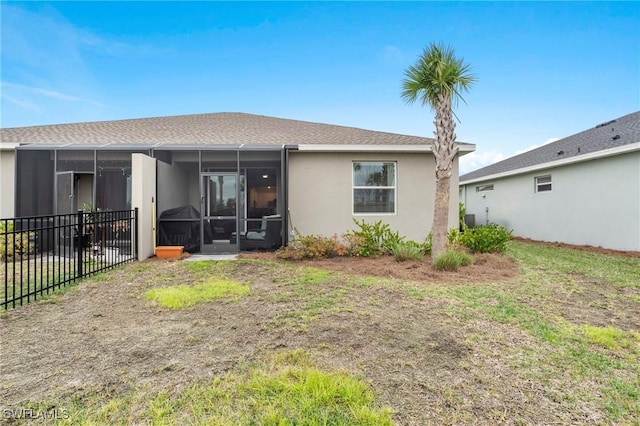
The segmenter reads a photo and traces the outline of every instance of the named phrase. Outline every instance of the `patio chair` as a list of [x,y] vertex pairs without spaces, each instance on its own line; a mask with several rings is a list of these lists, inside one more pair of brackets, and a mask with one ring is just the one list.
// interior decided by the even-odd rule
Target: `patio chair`
[[[262,216],[261,227],[257,230],[247,231],[246,233],[240,234],[240,239],[239,241],[241,250],[264,249],[274,249],[279,248],[282,244],[281,232],[282,226],[282,218],[280,214],[276,215]],[[235,243],[235,235],[232,235],[230,242]]]

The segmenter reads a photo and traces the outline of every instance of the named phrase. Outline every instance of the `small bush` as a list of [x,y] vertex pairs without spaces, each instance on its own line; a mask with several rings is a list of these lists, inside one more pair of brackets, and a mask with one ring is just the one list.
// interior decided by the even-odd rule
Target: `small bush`
[[459,231],[463,231],[466,225],[464,221],[464,218],[466,214],[466,208],[464,204],[460,202],[459,205]]
[[422,251],[424,255],[431,255],[432,245],[433,236],[432,232],[430,232],[425,239],[425,240],[421,245]]
[[14,255],[19,256],[35,253],[35,244],[29,242],[35,238],[35,232],[14,232],[14,226],[12,221],[0,221],[0,260],[4,260],[6,258],[12,258]]
[[398,244],[391,249],[391,253],[396,261],[400,262],[410,260],[420,260],[424,256],[423,247],[419,243],[412,241],[406,241]]
[[512,239],[512,231],[508,230],[504,227],[496,224],[489,224],[485,226],[480,226],[473,228],[469,228],[465,227],[464,233],[461,235],[460,240],[462,244],[474,252],[482,253],[497,252],[501,253],[506,251],[506,243]]
[[449,249],[445,252],[437,256],[436,261],[435,259],[434,267],[439,270],[452,271],[457,271],[460,266],[466,266],[471,264],[474,258],[468,253]]
[[454,228],[450,228],[447,235],[448,240],[448,244],[451,246],[458,246],[462,245],[462,234],[459,229]]
[[373,224],[367,224],[364,219],[360,222],[354,219],[355,224],[359,227],[359,230],[350,231],[344,236],[349,245],[349,253],[353,256],[361,256],[365,257],[385,254],[389,254],[393,248],[404,240],[404,237],[400,236],[398,232],[392,231],[388,225],[378,221]]
[[343,256],[347,254],[347,247],[340,241],[336,235],[329,238],[324,236],[310,235],[308,236],[300,236],[288,244],[288,245],[277,250],[275,254],[277,258],[291,260],[297,260],[321,258],[326,258],[338,256]]

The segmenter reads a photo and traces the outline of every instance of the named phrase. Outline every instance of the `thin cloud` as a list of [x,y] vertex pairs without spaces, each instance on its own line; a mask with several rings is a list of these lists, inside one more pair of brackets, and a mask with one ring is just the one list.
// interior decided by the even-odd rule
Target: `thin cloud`
[[405,61],[404,55],[401,50],[397,47],[392,45],[386,45],[383,49],[382,53],[382,57],[385,61],[393,63],[397,63]]
[[480,152],[476,151],[460,157],[460,175],[476,170],[503,160],[507,157],[503,154],[498,152]]
[[7,94],[3,91],[0,95],[1,98],[6,100],[11,103],[23,109],[35,112],[40,112],[43,110],[35,104],[27,100],[18,99]]
[[[68,102],[82,102],[91,104],[97,106],[104,107],[105,105],[97,101],[67,94],[52,90],[36,87],[34,87],[3,81],[0,82],[0,86],[4,88],[15,89],[18,93],[22,92],[22,93],[26,92]],[[27,102],[20,102],[18,99],[7,96],[3,92],[3,97],[19,105],[24,106],[30,104]]]
[[541,144],[533,145],[517,151],[514,155],[518,155],[527,152],[545,145],[554,142],[558,140],[560,140],[560,138],[550,138]]
[[[462,175],[479,169],[494,164],[507,158],[507,156],[499,152],[480,152],[476,151],[465,155],[460,158],[460,175]],[[518,150],[513,156],[535,149],[542,146],[559,140],[561,138],[549,138],[544,143],[530,146],[521,150]]]

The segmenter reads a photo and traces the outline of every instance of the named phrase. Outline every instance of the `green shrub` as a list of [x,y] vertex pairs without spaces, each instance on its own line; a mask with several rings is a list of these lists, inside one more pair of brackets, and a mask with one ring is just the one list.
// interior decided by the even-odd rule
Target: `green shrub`
[[432,245],[433,236],[432,232],[430,232],[423,243],[421,245],[422,251],[424,255],[431,255]]
[[288,245],[277,250],[275,254],[277,258],[291,260],[297,260],[321,258],[325,258],[339,256],[343,256],[347,254],[347,249],[344,244],[340,241],[336,235],[329,237],[313,235],[307,236],[300,236],[293,240]]
[[484,253],[493,252],[502,252],[506,251],[506,243],[512,239],[512,231],[508,230],[504,227],[496,224],[489,224],[484,226],[480,226],[473,228],[469,228],[465,227],[464,232],[461,236],[461,243],[474,252]]
[[460,266],[466,266],[471,264],[474,258],[470,254],[465,252],[448,249],[447,251],[438,255],[434,263],[434,267],[439,270],[452,271],[457,271]]
[[355,224],[359,227],[359,230],[350,231],[344,236],[349,245],[349,253],[353,256],[362,256],[364,257],[391,253],[392,248],[400,243],[405,239],[397,233],[391,230],[388,224],[385,224],[380,221],[370,224],[365,223],[364,219],[360,222],[354,219]]
[[391,253],[396,261],[400,262],[408,260],[420,260],[424,255],[423,249],[422,245],[414,241],[407,241],[398,244],[391,249]]
[[33,232],[18,232],[14,233],[14,225],[12,221],[0,221],[0,260],[4,260],[6,258],[12,258],[14,255],[21,256],[35,252],[35,244],[29,242],[36,236]]
[[463,231],[466,225],[464,221],[464,217],[466,214],[466,208],[464,204],[460,202],[459,205],[459,231]]
[[447,235],[448,240],[448,244],[451,246],[457,246],[462,245],[462,234],[459,229],[455,228],[450,228]]

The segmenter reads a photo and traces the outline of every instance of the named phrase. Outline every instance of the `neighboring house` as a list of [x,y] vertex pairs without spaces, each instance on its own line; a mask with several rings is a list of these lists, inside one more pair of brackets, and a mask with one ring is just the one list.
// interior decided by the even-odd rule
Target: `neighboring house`
[[[183,230],[197,237],[200,252],[235,252],[243,248],[243,233],[260,227],[264,216],[280,221],[278,242],[285,243],[295,228],[300,234],[339,235],[355,227],[352,219],[381,220],[410,239],[423,240],[431,229],[435,188],[434,159],[430,149],[431,139],[338,126],[238,113],[208,114],[0,129],[2,146],[15,151],[15,206],[11,215],[24,216],[74,212],[86,203],[101,209],[117,210],[140,207],[141,228],[149,231],[140,237],[142,257],[150,255],[152,218],[162,227],[163,213],[171,210],[173,224],[180,221],[173,209],[184,206]],[[456,226],[458,214],[457,184],[458,162],[455,158],[449,224]],[[3,217],[9,212],[14,192],[2,190]],[[474,144],[459,144],[461,156],[474,150]]]
[[515,235],[537,240],[604,247],[610,249],[640,251],[640,111],[596,125],[592,128],[467,174],[460,176],[460,201],[464,203],[468,214],[475,215],[475,224],[497,223],[513,230]]

